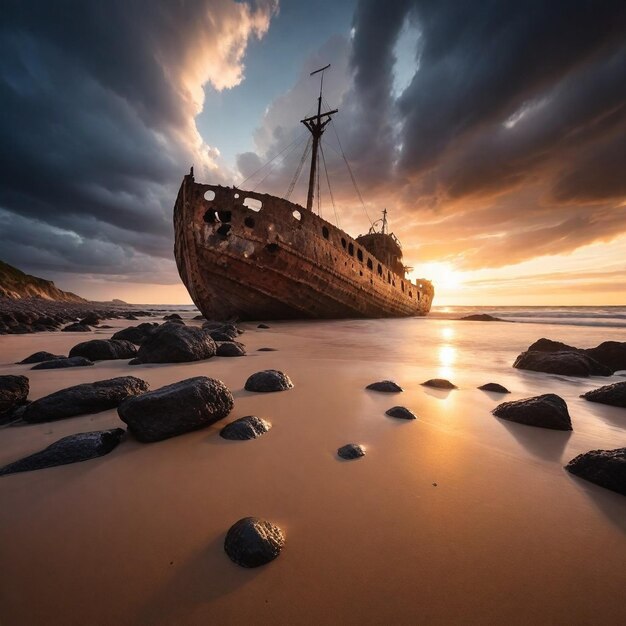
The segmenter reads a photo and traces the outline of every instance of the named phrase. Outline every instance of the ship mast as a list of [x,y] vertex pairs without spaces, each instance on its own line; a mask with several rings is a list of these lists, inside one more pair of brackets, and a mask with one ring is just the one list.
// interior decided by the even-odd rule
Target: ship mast
[[319,145],[320,140],[326,126],[331,120],[331,116],[339,110],[337,109],[321,113],[323,82],[324,71],[330,67],[330,63],[328,65],[315,71],[311,72],[311,76],[321,72],[320,91],[318,101],[317,114],[313,116],[301,120],[312,135],[312,149],[309,184],[306,209],[312,211]]

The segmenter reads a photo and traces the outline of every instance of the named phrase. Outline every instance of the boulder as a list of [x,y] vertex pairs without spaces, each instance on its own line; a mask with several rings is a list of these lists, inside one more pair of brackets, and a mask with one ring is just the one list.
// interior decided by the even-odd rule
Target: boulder
[[229,440],[245,440],[256,439],[270,430],[272,424],[255,416],[245,416],[234,421],[225,426],[220,432],[220,436]]
[[270,352],[277,351],[277,349],[275,348],[267,347],[263,347],[261,348],[260,348],[256,351],[266,352]]
[[394,406],[386,411],[386,415],[396,418],[400,419],[411,420],[417,419],[417,416],[409,409],[405,407],[401,406]]
[[34,353],[17,363],[20,364],[30,364],[39,363],[52,360],[65,358],[65,355],[57,355],[44,351],[40,351],[35,353]]
[[545,338],[541,338],[532,344],[527,351],[550,352],[557,352],[578,351],[578,348],[569,345],[561,342],[555,341]]
[[64,332],[91,332],[91,327],[78,323],[73,323],[61,329]]
[[485,322],[500,321],[506,321],[488,314],[472,314],[467,316],[460,318],[459,317],[460,321],[480,321]]
[[205,317],[202,315],[200,314],[195,316],[191,319],[196,320],[205,320]]
[[29,380],[26,376],[18,375],[2,375],[0,378],[0,421],[4,422],[6,419],[10,419],[15,408],[26,403],[29,392]]
[[457,386],[445,379],[440,379],[436,378],[434,379],[430,379],[420,384],[424,386],[440,389],[446,390],[457,389]]
[[197,361],[216,356],[216,345],[207,332],[195,327],[180,325],[169,322],[158,327],[141,345],[137,353],[136,361],[140,363],[171,363]]
[[138,317],[131,313],[129,313],[124,316],[124,319],[131,320],[129,321],[134,321],[138,320]]
[[128,399],[120,404],[118,411],[119,416],[128,426],[131,433],[140,441],[145,443],[158,441],[179,435],[205,427],[227,416],[233,408],[234,400],[230,391],[221,381],[199,376],[165,386],[151,392]]
[[262,329],[269,329],[270,327],[269,325],[262,323],[260,324],[258,324],[257,328]]
[[182,320],[182,318],[179,314],[175,313],[171,313],[173,314],[166,315],[162,318],[166,321],[177,320]]
[[568,472],[593,483],[626,496],[626,447],[612,450],[594,450],[579,455],[570,461],[565,467]]
[[580,352],[566,351],[551,352],[537,351],[528,351],[520,354],[514,362],[513,367],[526,370],[571,376],[586,377],[591,375],[608,376],[612,375],[612,370],[598,362],[586,354]]
[[245,356],[246,354],[245,346],[239,342],[231,341],[225,342],[217,342],[216,356],[225,357],[232,357]]
[[82,357],[92,361],[105,360],[130,359],[135,357],[137,353],[137,349],[134,344],[127,340],[109,339],[95,339],[89,341],[83,342],[76,345],[69,351],[69,357]]
[[626,382],[618,382],[613,384],[607,385],[591,390],[579,396],[590,401],[623,408],[626,408]]
[[235,563],[243,567],[252,568],[266,564],[273,560],[279,555],[285,544],[285,538],[281,529],[268,521],[252,517],[247,517],[239,520],[231,526],[226,535],[224,545],[224,549],[229,558]]
[[568,431],[572,430],[571,421],[565,401],[556,394],[545,394],[538,396],[499,404],[493,411],[494,415],[502,419],[526,425],[558,430]]
[[359,458],[365,456],[365,451],[363,447],[358,444],[351,443],[343,446],[338,449],[337,453],[339,457],[345,460],[351,460]]
[[626,370],[626,342],[606,341],[593,348],[585,350],[585,353],[597,361],[610,368],[613,372],[621,370]]
[[120,443],[125,431],[119,428],[109,430],[80,433],[64,437],[42,450],[29,456],[0,468],[0,475],[4,475],[41,469],[80,462],[108,454]]
[[488,383],[478,387],[478,389],[489,392],[507,394],[511,392],[505,387],[497,383]]
[[35,365],[30,370],[55,369],[66,368],[71,367],[90,366],[94,365],[93,361],[81,356],[76,356],[72,357],[66,358],[65,357],[42,362]]
[[30,403],[23,412],[22,419],[30,423],[48,422],[80,415],[100,412],[117,407],[126,398],[146,392],[150,388],[145,381],[131,376],[125,376],[116,378],[81,384],[60,390]]
[[118,331],[112,335],[112,340],[126,340],[138,345],[142,344],[150,335],[152,335],[156,328],[158,328],[159,324],[155,322],[145,322],[135,326],[131,326]]
[[247,380],[244,386],[245,390],[257,392],[275,392],[288,390],[294,387],[293,383],[287,375],[277,370],[270,369],[258,372],[250,376]]
[[86,326],[98,326],[101,322],[100,318],[94,312],[87,314],[84,318],[79,321],[79,324]]
[[401,392],[404,390],[394,382],[389,380],[384,380],[382,381],[375,382],[366,386],[366,389],[386,393],[396,393]]

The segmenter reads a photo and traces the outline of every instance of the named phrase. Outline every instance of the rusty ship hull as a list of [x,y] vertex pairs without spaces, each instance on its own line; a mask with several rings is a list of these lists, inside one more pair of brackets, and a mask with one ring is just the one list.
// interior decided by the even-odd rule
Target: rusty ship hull
[[222,186],[196,183],[192,174],[184,177],[174,208],[175,256],[180,275],[194,303],[207,319],[236,319],[245,320],[316,318],[369,318],[417,316],[429,313],[434,293],[433,285],[427,280],[411,282],[383,263],[355,239],[312,212],[281,198]]

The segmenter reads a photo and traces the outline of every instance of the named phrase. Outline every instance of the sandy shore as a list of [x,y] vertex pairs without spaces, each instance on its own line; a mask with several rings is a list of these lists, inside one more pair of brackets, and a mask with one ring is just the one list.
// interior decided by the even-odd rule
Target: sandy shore
[[[244,324],[248,356],[177,365],[127,366],[126,361],[110,361],[79,369],[32,371],[12,364],[39,349],[63,354],[81,340],[109,335],[130,322],[113,319],[114,329],[83,334],[51,333],[0,337],[0,374],[25,373],[31,380],[31,400],[69,385],[133,373],[154,388],[199,374],[221,379],[234,391],[235,409],[227,420],[204,430],[154,444],[140,444],[129,438],[108,456],[84,463],[0,478],[0,622],[3,626],[273,624],[593,624],[626,622],[626,498],[568,475],[561,467],[575,455],[593,449],[625,446],[626,410],[589,403],[577,397],[586,390],[624,378],[576,379],[512,370],[513,358],[541,335],[584,347],[624,336],[619,329],[415,320],[273,323],[268,331]],[[475,389],[485,382],[499,382],[512,390],[506,401],[554,391],[568,401],[574,433],[543,430],[500,421],[489,413],[504,398]],[[265,517],[286,532],[286,548],[275,562],[252,571],[237,567],[223,553],[224,534],[233,522],[247,515]],[[0,464],[11,462],[68,434],[120,425],[115,410],[52,423],[1,429]],[[217,435],[224,423],[250,413],[271,421],[274,428],[257,441],[227,442]],[[262,395],[242,390],[248,374],[267,368],[283,369],[296,384],[292,391]],[[387,395],[364,391],[365,384],[390,377],[406,389],[401,395]],[[365,445],[367,457],[351,463],[336,459],[336,449],[349,441]],[[435,376],[447,377],[461,388],[451,392],[428,390],[418,383]],[[384,416],[385,410],[397,403],[413,409],[420,418],[409,423]],[[277,352],[256,352],[267,345]]]

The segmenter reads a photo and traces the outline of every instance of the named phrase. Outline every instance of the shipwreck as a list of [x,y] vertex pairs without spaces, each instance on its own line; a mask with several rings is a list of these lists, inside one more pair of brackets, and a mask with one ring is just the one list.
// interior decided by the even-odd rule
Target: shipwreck
[[322,73],[316,115],[301,120],[311,135],[300,165],[300,169],[309,150],[311,155],[306,208],[283,198],[236,188],[194,182],[193,169],[183,179],[174,208],[175,256],[179,273],[194,303],[207,319],[236,319],[245,320],[315,318],[375,318],[425,315],[429,312],[434,295],[433,283],[425,279],[411,280],[406,277],[409,269],[402,263],[402,248],[398,239],[389,232],[386,209],[381,220],[373,224],[368,233],[354,238],[313,211],[321,136],[337,110],[322,111],[323,73],[328,66],[311,74]]

